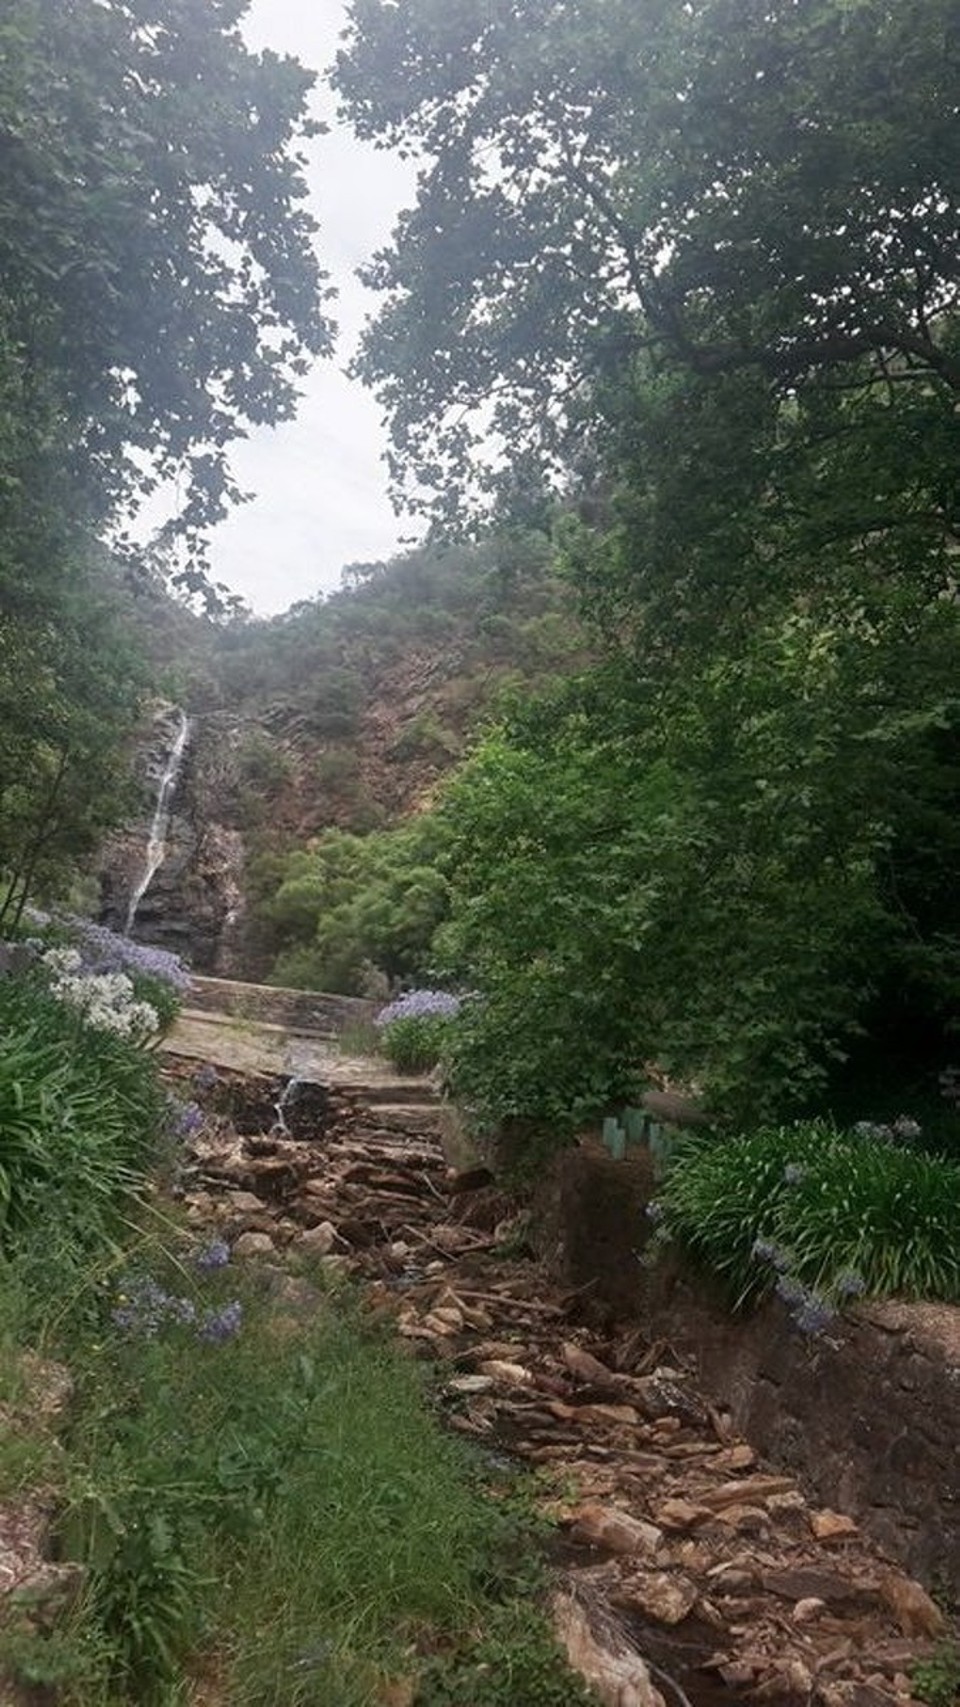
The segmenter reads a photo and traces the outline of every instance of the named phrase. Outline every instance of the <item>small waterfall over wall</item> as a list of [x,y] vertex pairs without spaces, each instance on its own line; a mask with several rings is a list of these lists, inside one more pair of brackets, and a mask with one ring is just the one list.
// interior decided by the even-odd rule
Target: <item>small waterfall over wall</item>
[[190,719],[179,709],[177,730],[160,779],[155,808],[150,828],[142,873],[130,897],[124,929],[127,936],[132,933],[138,909],[165,857],[172,805],[183,760],[190,734]]

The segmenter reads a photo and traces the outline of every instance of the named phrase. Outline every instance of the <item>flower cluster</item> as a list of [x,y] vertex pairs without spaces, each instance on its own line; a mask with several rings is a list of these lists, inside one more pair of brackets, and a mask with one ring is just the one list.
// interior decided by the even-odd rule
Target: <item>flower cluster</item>
[[179,995],[186,994],[190,985],[190,977],[177,955],[165,950],[135,942],[89,920],[71,916],[63,921],[81,949],[86,969],[96,973],[123,972],[133,977],[140,975],[158,980],[169,985]]
[[776,1273],[775,1293],[788,1308],[793,1323],[804,1334],[814,1336],[824,1332],[836,1316],[838,1306],[864,1295],[865,1284],[861,1276],[852,1270],[844,1270],[834,1280],[827,1295],[806,1285],[790,1273],[793,1259],[789,1250],[770,1239],[761,1237],[755,1240],[752,1248],[754,1257],[770,1266]]
[[40,959],[50,975],[50,990],[57,999],[76,1009],[86,1023],[95,1029],[140,1042],[157,1031],[159,1022],[156,1010],[148,1003],[136,1000],[131,979],[124,973],[89,973],[84,971],[81,953],[71,948],[47,949]]
[[889,1123],[877,1123],[866,1121],[857,1122],[853,1128],[855,1135],[868,1140],[889,1144],[908,1144],[918,1139],[922,1131],[920,1124],[914,1119],[905,1115],[901,1115]]
[[233,1300],[220,1308],[207,1311],[197,1329],[197,1338],[204,1343],[213,1345],[222,1344],[238,1335],[242,1325],[243,1309],[240,1300]]
[[820,1294],[788,1275],[782,1273],[775,1288],[778,1297],[787,1305],[792,1322],[804,1334],[814,1336],[823,1333],[837,1315],[833,1304]]
[[[167,1327],[184,1327],[193,1329],[196,1339],[204,1344],[220,1345],[235,1337],[242,1327],[243,1307],[238,1299],[206,1309],[201,1315],[192,1299],[168,1292],[151,1275],[128,1275],[122,1283],[111,1317],[114,1326],[128,1338],[154,1339]],[[195,1264],[202,1270],[220,1269],[229,1262],[229,1249],[217,1241],[196,1255]]]
[[196,1307],[190,1299],[168,1293],[151,1276],[128,1276],[122,1284],[117,1303],[111,1313],[111,1319],[116,1327],[130,1337],[155,1338],[162,1328],[170,1324],[191,1325],[196,1322]]
[[[80,953],[83,969],[94,974],[124,973],[132,978],[142,976],[164,982],[178,995],[184,995],[190,987],[190,976],[179,957],[171,952],[135,942],[91,920],[72,914],[55,916],[30,908],[26,915],[38,929],[54,928],[66,933]],[[30,939],[30,945],[43,949],[49,945],[38,939]]]
[[207,1245],[203,1247],[195,1254],[193,1259],[195,1267],[202,1272],[209,1272],[221,1269],[230,1263],[230,1248],[223,1240],[213,1240]]
[[454,1018],[460,1010],[461,999],[451,993],[428,989],[407,992],[383,1008],[375,1018],[375,1025],[380,1029],[402,1020],[424,1018]]
[[785,1273],[789,1268],[792,1260],[789,1252],[772,1240],[764,1238],[757,1238],[754,1242],[752,1249],[755,1258],[770,1265],[779,1273]]
[[169,1111],[167,1122],[167,1133],[172,1139],[182,1141],[190,1138],[202,1128],[205,1118],[202,1110],[195,1101],[183,1102],[171,1095],[168,1099]]

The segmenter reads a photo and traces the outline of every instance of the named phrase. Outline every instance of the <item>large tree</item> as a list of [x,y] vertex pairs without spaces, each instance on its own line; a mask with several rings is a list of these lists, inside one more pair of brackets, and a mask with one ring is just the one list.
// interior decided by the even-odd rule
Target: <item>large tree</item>
[[[454,5],[427,0],[355,0],[336,80],[357,132],[422,156],[419,197],[369,271],[386,300],[366,339],[358,370],[379,391],[393,423],[396,479],[414,499],[460,490],[502,441],[504,473],[603,449],[595,393],[642,371],[646,397],[657,384],[681,393],[670,419],[694,455],[704,409],[752,406],[761,454],[780,407],[817,374],[880,386],[886,399],[909,381],[944,427],[960,387],[960,342],[955,311],[960,262],[960,30],[953,0],[697,0],[685,6],[645,0],[466,0]],[[956,519],[956,495],[933,494],[938,526]],[[912,449],[924,422],[905,429]]]
[[238,30],[244,0],[11,0],[0,23],[0,362],[21,438],[4,459],[4,478],[29,484],[28,459],[58,446],[81,516],[100,523],[160,478],[177,476],[185,487],[180,521],[194,546],[233,490],[224,449],[252,423],[281,421],[294,411],[299,376],[330,341],[296,141],[314,128],[304,111],[312,76],[294,61],[248,51]]

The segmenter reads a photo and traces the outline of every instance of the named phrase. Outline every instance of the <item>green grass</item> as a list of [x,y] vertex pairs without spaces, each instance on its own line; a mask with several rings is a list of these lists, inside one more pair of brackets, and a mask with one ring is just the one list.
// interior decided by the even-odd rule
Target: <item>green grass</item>
[[[56,1668],[63,1707],[106,1707],[121,1703],[175,1707],[192,1672],[213,1662],[231,1707],[371,1707],[385,1678],[425,1673],[433,1700],[459,1703],[476,1658],[476,1630],[500,1619],[519,1595],[525,1620],[541,1568],[535,1527],[514,1499],[492,1499],[474,1453],[439,1425],[424,1372],[392,1339],[371,1327],[348,1298],[322,1294],[300,1320],[281,1311],[260,1277],[229,1267],[201,1276],[188,1258],[143,1246],[134,1267],[170,1293],[191,1298],[198,1316],[235,1298],[243,1303],[243,1329],[225,1344],[201,1344],[194,1323],[164,1322],[154,1337],[119,1333],[109,1318],[123,1284],[98,1285],[100,1327],[79,1306],[69,1332],[78,1387],[61,1480],[60,1552],[88,1567],[87,1589],[68,1629],[60,1628],[53,1649],[14,1628],[0,1646],[0,1657],[37,1676]],[[530,1707],[581,1700],[559,1657],[547,1666],[545,1633],[534,1654],[528,1633],[501,1639],[503,1676],[527,1665],[553,1680],[525,1699]]]

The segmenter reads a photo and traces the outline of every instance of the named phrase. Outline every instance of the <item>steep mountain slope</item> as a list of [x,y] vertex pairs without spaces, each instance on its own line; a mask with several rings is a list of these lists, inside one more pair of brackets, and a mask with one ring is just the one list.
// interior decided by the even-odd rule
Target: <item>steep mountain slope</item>
[[423,548],[385,564],[362,565],[345,573],[343,590],[267,621],[241,620],[219,625],[147,599],[136,619],[145,632],[170,704],[159,706],[140,753],[144,819],[111,843],[100,866],[103,913],[109,923],[122,924],[146,840],[165,749],[176,725],[169,706],[181,705],[191,717],[190,738],[173,798],[165,857],[137,911],[136,935],[181,950],[199,971],[258,977],[269,971],[270,954],[250,910],[251,870],[259,897],[268,889],[271,864],[331,826],[365,835],[423,807],[469,743],[471,732],[511,688],[529,688],[584,661],[587,650],[567,586],[555,573],[550,542],[539,532],[494,537],[478,545]]

